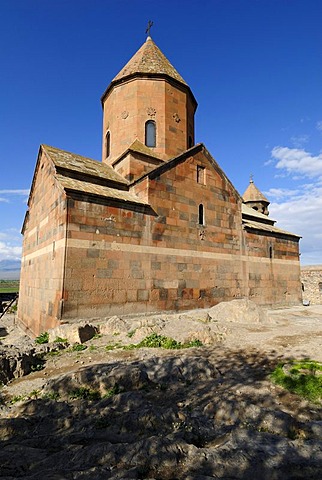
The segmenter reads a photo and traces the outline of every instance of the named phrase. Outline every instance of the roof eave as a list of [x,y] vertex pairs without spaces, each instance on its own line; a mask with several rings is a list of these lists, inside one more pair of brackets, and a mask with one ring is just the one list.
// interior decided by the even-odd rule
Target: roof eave
[[135,78],[157,78],[164,79],[178,87],[182,90],[187,91],[191,98],[194,105],[194,112],[197,108],[198,104],[190,88],[187,84],[180,81],[164,73],[149,73],[137,72],[128,75],[116,80],[113,80],[106,89],[101,97],[101,103],[103,108],[103,103],[105,99],[112,89],[116,86],[127,82]]

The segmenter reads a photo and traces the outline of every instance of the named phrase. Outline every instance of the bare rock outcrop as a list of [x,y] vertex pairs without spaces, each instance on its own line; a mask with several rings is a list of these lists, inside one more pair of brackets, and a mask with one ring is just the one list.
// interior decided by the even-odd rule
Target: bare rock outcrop
[[209,309],[208,313],[210,321],[214,322],[219,322],[221,321],[235,323],[247,323],[254,324],[263,323],[267,322],[267,315],[265,311],[259,306],[255,303],[247,299],[237,299],[227,302],[222,302]]

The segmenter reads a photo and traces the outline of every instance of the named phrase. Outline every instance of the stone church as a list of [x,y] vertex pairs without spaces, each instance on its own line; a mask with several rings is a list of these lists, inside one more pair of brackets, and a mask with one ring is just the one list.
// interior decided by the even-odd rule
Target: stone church
[[194,119],[197,103],[189,86],[149,36],[146,41],[108,86],[101,99],[103,111],[102,158],[100,162],[46,145],[40,147],[22,231],[24,236],[18,317],[23,327],[33,335],[64,322],[71,322],[75,319],[154,311],[201,308],[237,298],[248,298],[262,305],[288,305],[301,303],[299,236],[277,228],[268,215],[269,202],[251,181],[242,198],[203,143],[195,144]]

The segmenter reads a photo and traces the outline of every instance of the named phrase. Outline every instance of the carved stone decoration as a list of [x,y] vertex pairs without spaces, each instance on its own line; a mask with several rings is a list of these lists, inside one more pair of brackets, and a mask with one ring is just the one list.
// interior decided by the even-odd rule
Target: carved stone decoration
[[206,234],[205,230],[200,230],[199,233],[200,240],[205,240]]
[[176,113],[172,115],[174,116],[173,117],[176,123],[179,123],[181,120],[178,114]]
[[151,117],[155,117],[156,113],[156,109],[152,107],[148,107],[147,110],[147,114]]
[[123,111],[121,114],[121,118],[124,119],[126,119],[128,117],[129,113],[128,111]]

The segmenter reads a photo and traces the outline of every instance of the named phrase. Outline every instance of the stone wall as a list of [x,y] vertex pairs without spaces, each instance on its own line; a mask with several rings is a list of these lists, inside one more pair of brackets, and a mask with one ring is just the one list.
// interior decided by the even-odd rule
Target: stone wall
[[43,152],[38,160],[29,203],[30,210],[24,225],[24,231],[22,263],[18,308],[17,314],[23,328],[35,334],[57,325],[57,320],[60,316],[60,311],[62,303],[63,275],[64,263],[67,210],[65,194],[53,179],[54,167]]
[[[140,211],[140,207],[121,205],[116,206],[92,203],[85,199],[68,200],[69,218],[64,293],[64,319],[69,321],[78,317],[87,317],[166,310],[178,310],[209,307],[218,303],[236,298],[249,298],[262,305],[283,305],[298,304],[302,301],[299,277],[298,241],[257,232],[253,234],[242,230],[240,197],[220,169],[210,167],[205,154],[201,152],[193,157],[187,158],[161,175],[149,177],[135,186],[136,193],[154,208],[150,213]],[[205,168],[203,182],[197,183],[197,166]],[[200,224],[199,204],[204,205],[204,224]],[[270,258],[270,246],[272,246],[272,258]]]
[[104,100],[103,109],[103,140],[107,131],[111,132],[110,155],[106,159],[104,143],[102,161],[111,164],[137,139],[145,145],[145,122],[153,119],[156,123],[156,146],[150,151],[165,160],[175,156],[184,151],[188,148],[188,137],[190,136],[194,144],[194,109],[191,98],[186,89],[178,84],[174,85],[162,79],[154,79],[134,78],[114,87]]
[[309,300],[311,304],[322,304],[322,265],[317,265],[313,266],[303,266],[301,269],[301,277],[303,293],[303,300]]
[[283,306],[300,304],[302,301],[302,295],[300,282],[299,245],[298,239],[294,239],[284,236],[275,236],[259,231],[244,231],[244,267],[245,273],[244,277],[246,297],[261,305]]

